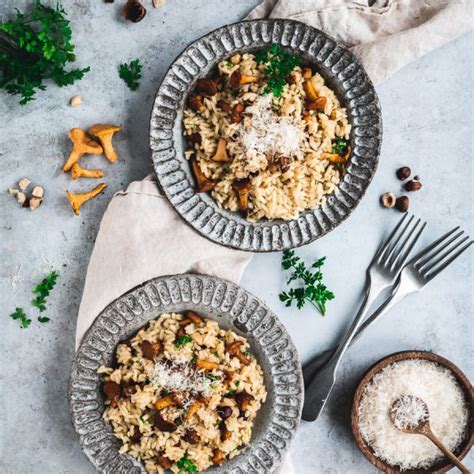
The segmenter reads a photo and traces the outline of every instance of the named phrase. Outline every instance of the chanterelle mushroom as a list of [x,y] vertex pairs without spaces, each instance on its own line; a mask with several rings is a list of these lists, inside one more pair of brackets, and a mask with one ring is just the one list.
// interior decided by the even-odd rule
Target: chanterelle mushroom
[[234,180],[232,184],[233,189],[237,192],[239,200],[239,211],[247,211],[249,202],[249,191],[251,186],[251,182],[249,178]]
[[104,151],[105,156],[109,161],[113,162],[117,160],[117,155],[113,147],[112,142],[112,138],[115,132],[118,132],[122,130],[122,128],[118,126],[109,124],[95,124],[88,129],[88,132],[93,136],[99,139]]
[[77,162],[73,164],[71,171],[71,177],[74,181],[82,177],[85,178],[91,178],[96,179],[104,177],[104,171],[101,169],[86,169],[81,167]]
[[81,194],[74,194],[68,191],[66,191],[67,196],[75,214],[78,215],[81,207],[84,203],[101,193],[107,186],[105,183],[101,183],[89,192]]
[[119,132],[123,129],[117,125],[111,125],[107,123],[97,123],[89,128],[88,132],[94,137],[98,138],[103,149],[106,157],[109,161],[113,162],[117,160],[117,155],[112,144],[112,138],[115,132]]
[[198,193],[211,191],[216,185],[216,181],[206,178],[195,158],[193,159],[191,164],[194,175],[196,180],[197,188]]
[[67,161],[63,167],[63,171],[67,172],[72,168],[73,164],[79,160],[84,154],[90,154],[99,155],[103,153],[103,149],[98,143],[94,141],[91,136],[81,129],[77,128],[70,129],[69,136],[70,139],[73,143],[73,148]]
[[212,161],[219,162],[228,162],[232,160],[232,158],[228,155],[227,150],[226,148],[227,144],[226,140],[224,138],[220,138],[218,142],[216,153],[211,158]]
[[239,71],[234,71],[229,78],[229,83],[231,87],[237,87],[244,84],[253,83],[258,81],[258,77],[256,76],[252,76],[244,74],[243,74]]

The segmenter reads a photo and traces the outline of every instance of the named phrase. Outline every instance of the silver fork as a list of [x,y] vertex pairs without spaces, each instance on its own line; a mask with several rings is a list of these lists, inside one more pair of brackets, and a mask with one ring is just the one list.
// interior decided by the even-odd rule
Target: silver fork
[[348,331],[328,361],[315,376],[306,389],[305,406],[311,406],[311,419],[315,420],[319,417],[334,386],[339,365],[346,351],[362,323],[371,305],[382,292],[393,285],[397,280],[411,250],[418,239],[426,224],[419,219],[412,225],[414,218],[405,214],[387,239],[382,245],[369,266],[367,272],[364,299]]
[[[406,296],[421,290],[435,277],[440,273],[474,243],[460,228],[456,227],[435,241],[412,258],[400,273],[399,281],[392,289],[391,293],[388,297],[362,324],[351,341],[351,345],[355,343],[365,331],[370,326]],[[319,354],[304,366],[303,371],[305,386],[309,385],[312,379],[328,360],[335,349],[333,348]],[[312,405],[308,404],[304,408],[303,418],[307,421],[313,421]]]

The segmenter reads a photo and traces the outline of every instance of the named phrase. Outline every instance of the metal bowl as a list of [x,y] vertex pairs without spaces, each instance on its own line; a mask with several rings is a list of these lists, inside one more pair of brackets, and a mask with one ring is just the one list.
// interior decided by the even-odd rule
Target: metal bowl
[[[377,168],[382,136],[382,123],[380,107],[376,92],[364,69],[350,52],[321,31],[299,22],[290,20],[253,20],[245,21],[222,27],[195,41],[182,52],[170,67],[157,93],[152,111],[150,127],[150,144],[155,172],[162,190],[174,208],[190,225],[204,236],[219,244],[238,249],[255,252],[279,251],[307,244],[319,238],[335,228],[350,215],[362,198]],[[237,52],[253,52],[272,43],[279,44],[286,50],[302,57],[304,63],[314,66],[337,95],[343,107],[347,108],[349,120],[352,126],[350,141],[352,152],[347,172],[335,192],[329,195],[326,203],[323,207],[303,212],[298,219],[289,221],[277,220],[263,220],[256,223],[248,222],[236,212],[230,212],[219,208],[210,195],[196,192],[189,164],[184,155],[186,146],[183,134],[182,119],[187,97],[191,93],[198,78],[204,77],[214,69],[221,60],[228,58]]]
[[73,425],[78,434],[83,451],[99,472],[137,474],[146,473],[142,464],[128,455],[119,453],[121,442],[114,437],[111,425],[101,417],[105,409],[102,388],[102,376],[96,372],[101,365],[112,365],[116,346],[122,340],[127,339],[151,320],[163,313],[192,310],[217,321],[221,327],[231,330],[246,337],[250,344],[252,353],[257,359],[262,368],[268,395],[255,420],[251,442],[238,456],[228,461],[220,468],[211,468],[209,472],[223,472],[235,474],[273,472],[280,464],[298,428],[303,402],[303,379],[297,351],[284,327],[273,312],[255,297],[235,284],[215,277],[187,274],[152,279],[125,294],[109,305],[96,319],[84,337],[73,362],[69,388],[70,409]]

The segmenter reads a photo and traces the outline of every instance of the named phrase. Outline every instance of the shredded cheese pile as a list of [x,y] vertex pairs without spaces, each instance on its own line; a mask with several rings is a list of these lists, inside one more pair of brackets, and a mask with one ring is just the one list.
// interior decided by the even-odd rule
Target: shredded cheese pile
[[426,404],[420,399],[411,395],[407,394],[399,398],[392,407],[393,422],[398,429],[402,430],[415,428],[429,419],[429,415]]
[[155,365],[151,383],[156,387],[166,390],[170,392],[175,391],[196,393],[205,396],[210,395],[212,388],[212,379],[205,377],[205,370],[196,370],[190,361],[178,359],[171,360],[167,359],[164,361],[158,361]]
[[240,137],[244,150],[249,156],[264,155],[268,158],[276,156],[296,157],[299,158],[302,152],[302,144],[305,137],[304,132],[294,124],[290,117],[281,117],[272,111],[272,99],[270,95],[265,95],[258,98],[253,105],[246,109],[246,113],[250,113],[250,120],[245,122],[240,133]]
[[[427,406],[432,430],[447,446],[453,452],[466,437],[469,418],[469,411],[462,390],[451,371],[432,362],[424,360],[407,360],[390,365],[377,374],[367,386],[362,396],[359,408],[359,426],[362,437],[372,449],[377,457],[393,466],[398,466],[401,470],[414,469],[428,469],[444,455],[432,442],[421,435],[401,432],[391,421],[390,411],[395,401],[404,395],[409,394],[424,401]],[[420,412],[415,409],[414,416],[419,416]]]

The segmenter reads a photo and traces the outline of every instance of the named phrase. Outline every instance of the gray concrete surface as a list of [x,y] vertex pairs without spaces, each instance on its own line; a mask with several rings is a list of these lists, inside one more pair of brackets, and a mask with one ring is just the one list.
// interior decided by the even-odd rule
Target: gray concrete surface
[[[148,149],[148,120],[154,93],[170,62],[188,42],[215,27],[241,18],[258,0],[215,0],[207,2],[170,0],[163,9],[152,11],[140,25],[125,24],[120,17],[120,2],[110,5],[97,0],[64,1],[73,23],[79,66],[92,65],[92,72],[76,85],[61,89],[51,85],[35,102],[20,109],[14,98],[0,94],[0,189],[5,190],[25,175],[46,188],[45,204],[35,212],[20,208],[6,192],[0,193],[1,303],[0,473],[13,474],[93,473],[93,469],[81,452],[69,420],[66,392],[70,363],[73,356],[75,322],[87,265],[102,215],[113,193],[151,171]],[[412,200],[412,210],[429,222],[421,245],[459,224],[473,234],[473,162],[472,131],[473,36],[471,32],[410,65],[378,88],[384,116],[384,141],[380,167],[365,199],[349,220],[319,242],[299,250],[308,259],[326,254],[325,281],[337,296],[324,319],[309,308],[299,311],[283,308],[277,297],[285,278],[280,269],[280,254],[255,256],[245,273],[242,285],[262,298],[280,315],[298,347],[303,361],[335,342],[348,323],[361,294],[365,269],[380,239],[400,216],[394,211],[381,209],[377,197],[385,191],[398,192],[400,184],[393,174],[398,165],[409,165],[421,177],[424,187]],[[472,378],[473,251],[464,260],[457,262],[422,293],[401,303],[348,353],[342,368],[340,381],[323,417],[318,423],[303,423],[292,450],[297,473],[338,474],[375,472],[358,451],[349,431],[350,400],[358,379],[370,364],[392,352],[404,349],[431,349],[458,364]],[[86,127],[98,121],[124,124],[124,131],[115,142],[121,158],[114,166],[106,166],[108,188],[104,195],[85,207],[80,217],[73,217],[63,192],[89,188],[90,182],[73,183],[59,170],[69,150],[67,131],[72,127]],[[35,321],[29,329],[21,330],[8,316],[17,305],[30,309],[31,289],[51,267],[60,271],[58,286],[48,301],[50,323],[43,326]],[[116,75],[117,64],[139,57],[144,64],[144,76],[138,92],[130,92]],[[5,1],[0,7],[0,17],[29,1]],[[73,110],[67,103],[73,94],[82,94],[83,106]],[[87,158],[91,166],[104,164],[103,158]],[[472,454],[467,464],[474,468]]]

